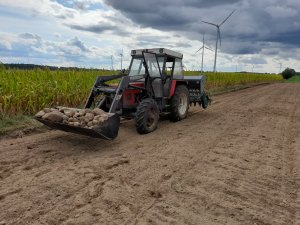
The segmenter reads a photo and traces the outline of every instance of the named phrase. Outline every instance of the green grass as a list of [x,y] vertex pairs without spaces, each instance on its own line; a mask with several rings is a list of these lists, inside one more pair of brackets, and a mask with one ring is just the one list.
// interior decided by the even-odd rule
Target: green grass
[[43,126],[37,121],[28,116],[20,115],[16,115],[18,116],[4,116],[0,117],[0,135],[3,135],[9,133],[13,131],[30,127],[34,127],[35,128]]
[[291,83],[299,83],[300,81],[300,75],[296,75],[290,78],[291,79],[286,80],[286,82]]

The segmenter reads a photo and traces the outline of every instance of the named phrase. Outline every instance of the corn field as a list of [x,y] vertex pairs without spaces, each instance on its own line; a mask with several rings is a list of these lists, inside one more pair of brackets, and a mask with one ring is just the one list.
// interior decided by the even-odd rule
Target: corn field
[[[210,72],[206,72],[204,73],[207,77],[206,88],[208,90],[213,90],[219,88],[228,88],[233,87],[238,85],[242,85],[255,83],[279,81],[283,79],[280,75],[270,74],[245,73],[220,72],[216,73]],[[189,72],[185,72],[185,75],[191,75],[196,73],[192,71],[187,71]],[[196,74],[198,73],[197,71]]]
[[[25,114],[32,115],[42,108],[60,105],[60,106],[79,107],[83,106],[88,95],[95,81],[96,76],[101,75],[107,75],[116,74],[115,71],[86,70],[66,71],[54,71],[37,69],[31,70],[26,70],[10,69],[8,70],[0,70],[0,116],[9,115],[16,115]],[[281,76],[266,74],[232,73],[205,73],[207,76],[207,89],[212,90],[216,88],[224,88],[251,83],[277,81],[282,79]],[[187,71],[185,75],[195,75],[200,73],[196,72]]]

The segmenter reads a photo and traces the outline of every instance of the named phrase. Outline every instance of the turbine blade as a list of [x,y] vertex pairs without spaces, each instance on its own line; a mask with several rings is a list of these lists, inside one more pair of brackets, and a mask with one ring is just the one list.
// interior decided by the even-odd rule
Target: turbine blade
[[218,25],[217,24],[209,23],[211,22],[202,21],[201,22],[212,25],[218,27]]
[[237,10],[233,10],[221,24],[219,24],[219,26],[223,25],[229,18],[230,16],[231,18],[232,14]]
[[195,54],[200,51],[203,47],[202,47],[198,49],[195,53]]
[[205,48],[211,51],[214,51],[212,49],[206,46],[205,47]]

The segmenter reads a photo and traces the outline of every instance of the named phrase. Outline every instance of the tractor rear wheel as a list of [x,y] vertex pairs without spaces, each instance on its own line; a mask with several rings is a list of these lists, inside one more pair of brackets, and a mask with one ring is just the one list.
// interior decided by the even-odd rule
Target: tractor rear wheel
[[171,100],[171,107],[170,120],[175,122],[186,118],[187,116],[189,105],[189,92],[186,86],[184,85],[180,85],[178,86],[177,86],[174,94]]
[[136,127],[138,133],[143,134],[149,133],[155,130],[157,127],[158,122],[159,118],[159,110],[157,104],[155,100],[150,98],[147,98],[142,101],[137,108],[137,109],[135,117]]

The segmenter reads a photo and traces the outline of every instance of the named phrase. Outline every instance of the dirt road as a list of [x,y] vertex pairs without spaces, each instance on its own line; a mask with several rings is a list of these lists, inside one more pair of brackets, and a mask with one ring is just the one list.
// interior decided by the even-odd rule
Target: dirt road
[[160,121],[159,128],[153,133],[141,136],[137,134],[132,121],[127,121],[122,124],[118,138],[112,142],[56,131],[51,131],[14,139],[5,139],[0,141],[0,224],[139,224],[189,224],[212,225],[218,224],[267,225],[300,225],[300,85],[279,83],[251,88],[214,97],[213,105],[208,110],[203,110],[198,107],[192,107],[186,120],[174,124],[166,120]]

